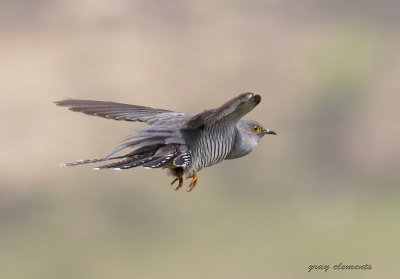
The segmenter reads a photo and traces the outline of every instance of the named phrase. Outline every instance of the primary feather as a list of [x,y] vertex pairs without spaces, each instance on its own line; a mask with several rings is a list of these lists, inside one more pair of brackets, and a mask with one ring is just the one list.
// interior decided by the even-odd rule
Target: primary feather
[[170,125],[180,123],[182,123],[191,118],[191,115],[186,114],[163,109],[159,109],[143,106],[133,105],[113,102],[72,99],[65,99],[65,100],[54,102],[60,106],[68,106],[70,111],[81,112],[90,115],[117,120],[145,122],[150,125]]

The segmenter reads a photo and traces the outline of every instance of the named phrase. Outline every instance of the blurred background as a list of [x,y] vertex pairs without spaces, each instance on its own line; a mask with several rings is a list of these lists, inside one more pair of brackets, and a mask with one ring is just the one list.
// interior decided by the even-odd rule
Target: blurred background
[[[398,263],[400,224],[400,168],[400,35],[400,1],[344,0],[197,1],[91,0],[68,1],[30,0],[0,0],[1,145],[0,204],[0,278],[320,278],[322,272],[325,278],[393,278],[400,274]],[[239,160],[227,161],[201,172],[199,184],[193,192],[173,191],[169,185],[171,179],[162,170],[93,171],[91,167],[59,168],[57,163],[105,156],[125,136],[144,124],[106,120],[71,112],[52,103],[66,97],[124,102],[193,113],[218,106],[240,93],[247,91],[261,94],[264,101],[246,118],[255,119],[277,132],[278,136],[266,136],[252,155]],[[332,271],[333,265],[340,264],[372,264],[372,271]],[[329,264],[332,270],[308,272],[308,265]]]

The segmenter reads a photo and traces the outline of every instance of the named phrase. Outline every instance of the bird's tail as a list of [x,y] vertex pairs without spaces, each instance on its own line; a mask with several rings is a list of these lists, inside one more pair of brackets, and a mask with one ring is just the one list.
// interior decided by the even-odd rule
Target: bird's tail
[[125,156],[120,156],[116,157],[109,157],[93,159],[81,160],[75,161],[77,162],[65,163],[60,163],[59,166],[62,167],[75,166],[79,165],[95,163],[102,162],[110,160],[120,159],[124,157]]
[[101,169],[107,169],[112,168],[116,170],[128,169],[140,166],[142,166],[146,168],[159,168],[163,166],[173,159],[172,157],[168,156],[155,156],[155,152],[150,153],[137,156],[127,157],[122,160],[95,168],[96,170]]
[[108,157],[96,159],[82,160],[76,161],[78,162],[59,164],[63,167],[68,166],[75,166],[85,164],[97,163],[101,162],[115,160],[119,160],[112,163],[97,167],[94,168],[95,170],[112,168],[116,170],[128,169],[140,166],[147,168],[158,168],[162,167],[177,158],[179,155],[177,151],[167,153],[161,152],[162,148],[157,149],[152,150],[154,151],[138,155],[133,155],[129,154],[121,156],[115,157]]
[[[126,138],[124,142],[115,148],[113,152],[104,158],[84,160],[80,160],[76,162],[63,164],[60,166],[74,166],[86,164],[96,163],[114,160],[119,160],[115,162],[94,168],[96,170],[101,169],[112,168],[117,170],[128,169],[135,167],[142,166],[146,168],[160,168],[171,162],[179,162],[184,161],[185,164],[189,163],[186,147],[181,137],[176,128],[157,126],[159,127],[149,127],[138,131],[134,134]],[[121,156],[112,156],[127,148],[137,148],[131,152]],[[175,165],[180,167],[185,165]]]

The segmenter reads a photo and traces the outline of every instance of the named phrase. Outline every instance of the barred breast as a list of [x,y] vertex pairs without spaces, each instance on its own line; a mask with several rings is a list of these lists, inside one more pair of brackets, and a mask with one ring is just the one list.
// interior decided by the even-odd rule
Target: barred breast
[[201,131],[197,141],[192,147],[190,151],[192,156],[192,164],[186,171],[188,176],[190,176],[202,169],[209,166],[219,163],[227,157],[231,150],[233,143],[235,130],[235,126],[231,124],[222,121],[213,125],[206,127]]

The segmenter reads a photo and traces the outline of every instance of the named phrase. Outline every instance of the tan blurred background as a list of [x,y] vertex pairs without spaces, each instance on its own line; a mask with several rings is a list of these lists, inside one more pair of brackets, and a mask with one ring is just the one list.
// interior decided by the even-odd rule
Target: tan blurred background
[[[322,278],[394,278],[399,275],[400,186],[400,82],[400,1],[291,1],[287,0],[255,1],[152,1],[104,0],[56,1],[1,0],[0,5],[1,145],[0,206],[0,278]],[[127,171],[92,171],[91,167],[59,168],[56,163],[107,155],[121,139],[141,124],[112,121],[70,112],[52,103],[66,97],[118,101],[194,113],[220,105],[235,95],[250,90],[262,95],[264,101],[247,117],[259,121],[279,135],[265,137],[254,153],[240,160],[228,161],[200,172],[200,181],[194,192],[173,191],[164,172],[139,169]],[[372,271],[332,271],[333,265],[341,262],[348,264],[372,264]],[[310,264],[330,264],[332,270],[307,272]]]

